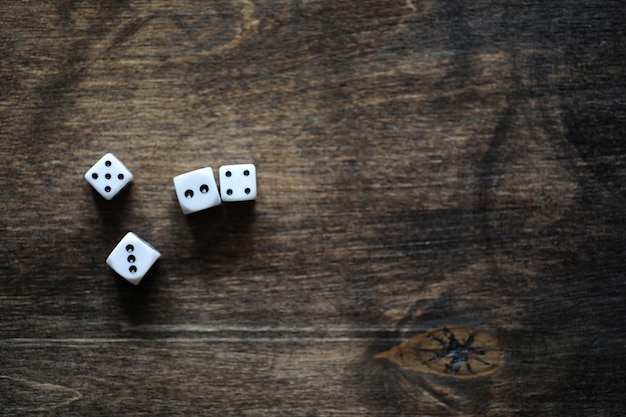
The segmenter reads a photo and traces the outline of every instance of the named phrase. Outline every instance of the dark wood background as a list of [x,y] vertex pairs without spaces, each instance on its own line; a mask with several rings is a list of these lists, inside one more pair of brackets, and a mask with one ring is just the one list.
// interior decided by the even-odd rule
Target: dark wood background
[[[623,1],[406,0],[370,1],[263,0],[167,1],[31,1],[2,1],[0,13],[0,415],[401,416],[623,416],[626,384],[625,284],[626,166],[626,6]],[[186,217],[179,212],[171,177],[199,167],[246,162],[257,165],[259,195],[253,210],[229,206]],[[473,348],[493,339],[502,347],[493,373],[469,375],[466,368],[445,372],[446,360],[432,361],[430,370],[415,368],[408,350],[404,362],[385,359],[382,353],[406,341],[442,337],[443,327],[477,335]],[[103,262],[117,241],[131,229],[163,252],[155,269],[136,288],[115,275]],[[136,176],[133,185],[112,202],[101,200],[83,179],[84,172],[105,152],[115,152]]]

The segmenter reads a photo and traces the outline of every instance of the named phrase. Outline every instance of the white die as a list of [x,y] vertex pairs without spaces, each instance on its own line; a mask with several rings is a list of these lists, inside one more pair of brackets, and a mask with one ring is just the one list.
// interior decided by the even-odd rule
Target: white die
[[132,284],[137,285],[160,256],[161,254],[148,243],[132,232],[128,232],[116,246],[106,259],[106,263],[117,273]]
[[219,167],[220,190],[222,201],[227,202],[233,202],[255,200],[257,195],[256,169],[254,164],[239,164],[237,165],[228,165]]
[[187,214],[210,208],[221,204],[220,196],[211,166],[176,176],[173,178],[176,194],[181,208],[184,214]]
[[126,168],[122,162],[111,153],[107,153],[90,168],[85,174],[85,178],[94,189],[107,200],[111,200],[116,195],[133,180],[133,174]]

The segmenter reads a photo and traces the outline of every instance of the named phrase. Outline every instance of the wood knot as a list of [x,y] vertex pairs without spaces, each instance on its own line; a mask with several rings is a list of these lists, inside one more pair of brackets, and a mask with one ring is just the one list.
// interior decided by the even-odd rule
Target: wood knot
[[420,372],[466,378],[479,377],[491,374],[502,366],[504,358],[502,344],[496,337],[485,331],[466,326],[447,326],[432,329],[416,335],[384,352],[378,354],[373,357],[387,359],[403,368]]

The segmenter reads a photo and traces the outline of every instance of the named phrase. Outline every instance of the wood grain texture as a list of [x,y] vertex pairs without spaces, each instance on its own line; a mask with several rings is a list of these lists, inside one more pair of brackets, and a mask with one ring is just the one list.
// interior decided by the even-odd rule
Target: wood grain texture
[[[625,347],[626,102],[625,34],[626,8],[621,1],[556,0],[552,2],[431,0],[339,1],[300,0],[130,1],[33,1],[5,2],[0,11],[0,416],[18,415],[425,416],[623,416],[626,374]],[[258,167],[258,197],[253,209],[229,205],[186,217],[181,214],[171,183],[174,176],[200,167],[250,162]],[[443,328],[464,332],[458,341],[482,349],[480,342],[496,341],[503,351],[498,369],[470,378],[442,366],[426,368],[383,357],[383,352],[404,349],[433,335],[447,343]],[[131,229],[163,253],[157,265],[137,288],[109,271],[103,260],[121,237]],[[84,172],[105,152],[114,152],[136,176],[132,185],[110,203],[98,197],[83,179]],[[444,350],[464,366],[463,346],[447,344]]]

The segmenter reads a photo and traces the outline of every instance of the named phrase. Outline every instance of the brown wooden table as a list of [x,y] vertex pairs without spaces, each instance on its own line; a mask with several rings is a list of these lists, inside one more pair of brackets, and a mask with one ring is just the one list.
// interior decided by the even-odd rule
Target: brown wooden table
[[[0,15],[0,415],[183,416],[623,416],[626,384],[625,321],[626,7],[622,1],[265,1],[31,1],[2,2]],[[257,165],[259,192],[255,207],[231,205],[188,216],[181,215],[171,177],[200,167],[249,162]],[[120,238],[131,229],[163,253],[157,265],[138,287],[132,286],[109,269],[103,261]],[[133,185],[110,203],[98,197],[83,179],[84,172],[105,152],[114,152],[135,174]]]

